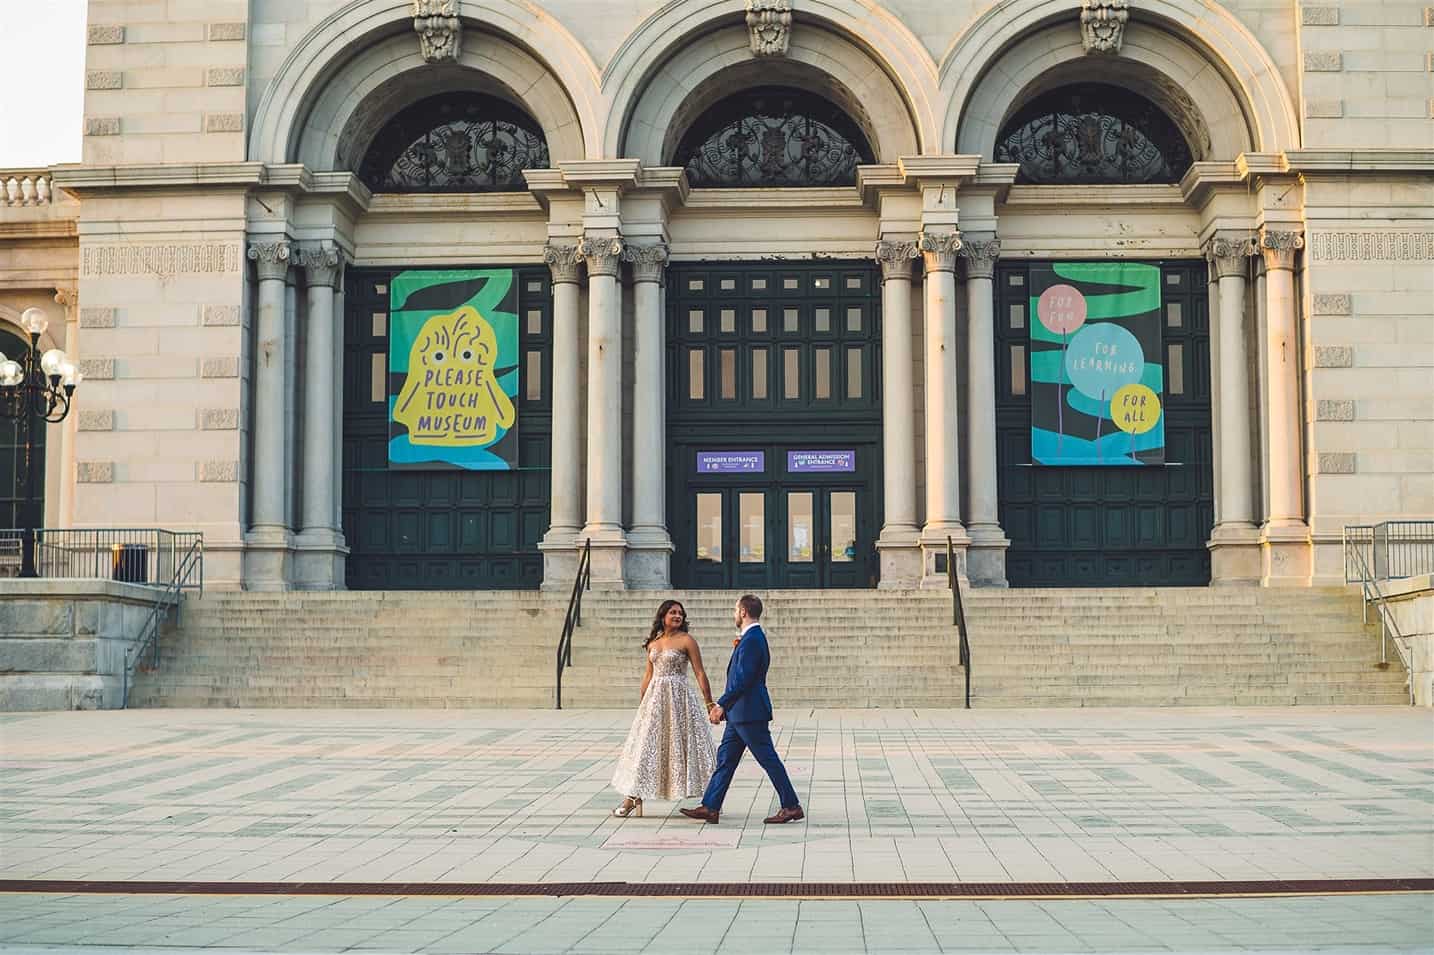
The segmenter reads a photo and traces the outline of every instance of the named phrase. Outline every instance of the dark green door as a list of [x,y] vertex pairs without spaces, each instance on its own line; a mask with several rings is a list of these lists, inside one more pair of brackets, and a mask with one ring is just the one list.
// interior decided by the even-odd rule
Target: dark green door
[[[35,425],[29,417],[17,419],[0,416],[0,528],[42,527],[44,523],[45,424]],[[0,330],[0,351],[19,362],[29,347],[29,343],[5,330]],[[26,445],[27,430],[30,438],[30,450],[27,456]]]
[[868,480],[851,480],[829,485],[799,484],[747,479],[726,487],[706,484],[688,488],[676,527],[680,546],[677,575],[683,586],[716,589],[813,588],[860,588],[875,584],[873,488]]
[[1213,487],[1209,328],[1205,264],[1197,261],[1169,261],[1160,263],[1162,288],[1166,459],[1164,466],[1120,467],[1046,467],[1032,464],[1030,433],[1031,426],[1028,269],[1037,263],[1003,263],[997,271],[996,305],[998,472],[1000,521],[1012,544],[1007,553],[1007,578],[1013,587],[1208,585],[1211,572],[1206,544],[1213,527]]
[[389,280],[403,269],[350,269],[345,284],[344,434],[343,444],[343,527],[349,551],[346,585],[351,589],[532,589],[542,582],[542,557],[536,546],[548,526],[550,509],[551,363],[550,288],[546,268],[518,269],[522,393],[517,405],[520,442],[517,469],[508,471],[390,470],[387,372]]
[[875,538],[880,525],[880,289],[875,269],[867,263],[710,263],[673,265],[668,272],[668,346],[669,524],[674,540],[673,574],[676,585],[701,588],[866,587],[876,584]]

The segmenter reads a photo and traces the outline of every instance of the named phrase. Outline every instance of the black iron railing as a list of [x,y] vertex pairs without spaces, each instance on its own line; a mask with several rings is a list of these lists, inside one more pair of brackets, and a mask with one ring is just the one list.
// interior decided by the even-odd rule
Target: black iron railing
[[188,545],[174,557],[172,577],[164,584],[164,589],[155,597],[151,610],[136,640],[127,651],[122,676],[121,708],[127,708],[133,673],[141,664],[147,654],[149,658],[146,666],[152,670],[159,665],[160,637],[163,627],[171,613],[178,617],[185,591],[196,588],[202,591],[203,569],[203,540],[200,534],[187,534]]
[[[163,587],[169,585],[186,554],[197,551],[197,566],[192,580],[184,588],[203,590],[203,535],[197,532],[180,532],[158,529],[107,528],[42,528],[35,531],[33,558],[40,578],[103,579]],[[21,529],[0,529],[0,576],[17,576],[22,562],[24,533]]]
[[1346,583],[1360,582],[1364,573],[1377,580],[1398,579],[1434,573],[1434,521],[1388,521],[1370,525],[1348,525],[1344,531]]
[[559,643],[557,647],[555,679],[555,709],[562,709],[562,679],[564,669],[572,665],[572,642],[575,629],[581,625],[582,594],[590,588],[591,572],[591,540],[585,540],[579,552],[579,561]]
[[966,621],[953,540],[948,535],[947,542],[946,567],[949,587],[952,594],[952,605],[953,625],[957,630],[959,645],[959,662],[963,669],[965,685],[964,692],[964,708],[970,709],[971,665],[971,654]]
[[1358,584],[1361,589],[1364,620],[1367,624],[1371,606],[1379,616],[1381,643],[1381,666],[1388,666],[1388,646],[1393,645],[1410,678],[1410,703],[1414,703],[1412,646],[1410,639],[1401,633],[1380,582],[1434,573],[1434,521],[1389,521],[1371,525],[1347,525],[1344,530],[1344,550],[1346,582]]

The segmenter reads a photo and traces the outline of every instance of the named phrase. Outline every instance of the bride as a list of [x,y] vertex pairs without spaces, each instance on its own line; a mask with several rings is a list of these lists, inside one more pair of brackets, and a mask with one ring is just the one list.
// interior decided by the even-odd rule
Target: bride
[[715,751],[706,714],[686,676],[689,662],[709,712],[714,705],[698,644],[687,632],[687,617],[682,603],[668,599],[660,605],[644,645],[647,660],[638,709],[611,782],[625,798],[612,814],[621,818],[642,815],[643,799],[677,800],[702,794],[715,766]]

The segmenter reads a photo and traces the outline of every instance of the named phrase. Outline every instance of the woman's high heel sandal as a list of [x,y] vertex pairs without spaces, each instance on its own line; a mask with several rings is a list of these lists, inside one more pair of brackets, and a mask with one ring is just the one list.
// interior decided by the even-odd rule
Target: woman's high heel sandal
[[623,818],[628,818],[634,816],[641,818],[643,814],[643,803],[642,799],[635,797],[626,797],[620,806],[612,810],[612,814],[616,817]]

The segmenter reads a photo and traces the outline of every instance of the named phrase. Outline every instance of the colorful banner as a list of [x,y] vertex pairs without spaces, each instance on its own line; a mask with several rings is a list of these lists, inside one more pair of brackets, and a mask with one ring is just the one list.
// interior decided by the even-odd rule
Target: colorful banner
[[1128,262],[1074,262],[1031,267],[1030,274],[1031,457],[1036,464],[1062,466],[1163,465],[1165,457],[1163,395],[1161,271],[1156,265]]
[[512,270],[416,271],[401,272],[390,283],[389,354],[389,468],[424,469],[510,470],[517,467],[517,397],[519,393],[519,336],[516,277]]

